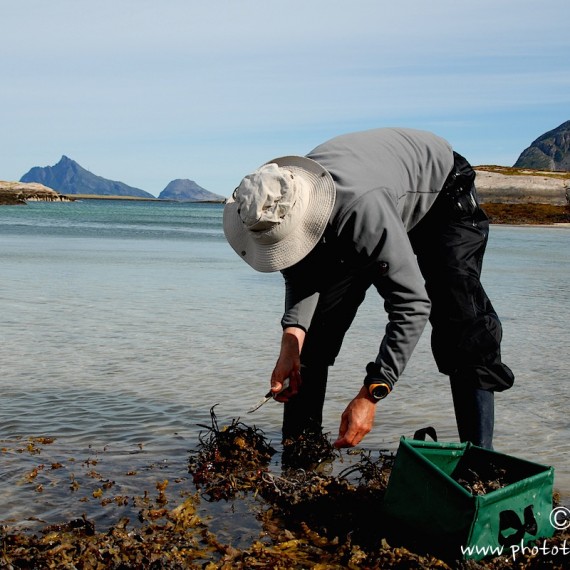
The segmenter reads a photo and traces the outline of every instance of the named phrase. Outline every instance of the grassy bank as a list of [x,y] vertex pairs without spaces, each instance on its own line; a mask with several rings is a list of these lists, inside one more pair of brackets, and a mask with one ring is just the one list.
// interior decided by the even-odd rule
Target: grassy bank
[[507,176],[525,176],[548,177],[556,179],[570,179],[570,172],[566,171],[547,171],[523,168],[519,168],[495,165],[478,165],[473,168],[477,171],[485,171],[498,173]]

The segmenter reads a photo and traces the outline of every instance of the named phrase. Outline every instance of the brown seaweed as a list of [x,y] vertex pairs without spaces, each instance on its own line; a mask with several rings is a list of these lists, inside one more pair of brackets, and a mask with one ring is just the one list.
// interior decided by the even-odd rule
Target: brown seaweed
[[321,428],[310,427],[305,429],[297,437],[289,437],[283,440],[282,464],[284,468],[293,469],[306,469],[313,470],[319,467],[330,463],[340,457],[340,453],[333,445]]
[[484,495],[488,493],[504,487],[508,483],[505,479],[506,473],[506,469],[493,466],[494,472],[492,476],[485,477],[475,470],[470,468],[461,469],[461,472],[455,472],[453,478],[469,492],[474,495]]
[[189,471],[193,477],[194,484],[212,500],[228,499],[240,492],[254,489],[262,473],[266,471],[270,459],[276,451],[266,440],[263,432],[254,426],[250,427],[235,419],[227,426],[219,427],[213,406],[210,410],[211,426],[198,424],[206,430],[206,434],[199,433],[199,449],[192,453],[189,460]]
[[[393,546],[384,537],[378,508],[392,468],[394,456],[386,452],[360,452],[360,457],[351,454],[352,463],[336,476],[324,473],[322,466],[332,459],[319,460],[318,455],[311,457],[313,468],[284,468],[279,474],[271,470],[270,459],[276,452],[257,428],[244,425],[237,419],[221,429],[211,408],[212,423],[199,438],[198,449],[191,453],[188,464],[195,488],[187,491],[182,501],[173,494],[173,482],[163,478],[136,497],[116,497],[131,502],[138,510],[138,522],[124,518],[102,531],[87,516],[71,517],[69,521],[47,525],[35,534],[4,524],[1,528],[0,567],[12,568],[151,569],[306,569],[455,568],[461,570],[491,569],[502,570],[514,567],[512,558],[504,556],[478,562],[464,561],[445,562],[433,556]],[[251,496],[262,527],[261,535],[240,548],[223,542],[211,530],[200,503],[204,496],[208,506],[213,501],[241,500]],[[517,558],[516,567],[522,569],[567,568],[569,548],[564,549],[570,534],[566,529],[547,540],[550,554],[536,556],[530,552]],[[87,470],[86,481],[73,477],[68,493],[75,493],[91,480],[102,491],[101,506],[114,481],[105,475],[105,462],[90,458],[81,464]],[[50,472],[57,473],[61,467],[45,462],[28,472],[27,483],[35,485]],[[49,441],[31,437],[21,451],[35,457]],[[457,473],[458,478],[473,477],[472,486],[489,475],[470,464],[471,473]],[[320,453],[326,457],[330,449],[321,433]],[[490,481],[501,481],[501,473],[494,471]],[[308,449],[306,439],[299,449]]]

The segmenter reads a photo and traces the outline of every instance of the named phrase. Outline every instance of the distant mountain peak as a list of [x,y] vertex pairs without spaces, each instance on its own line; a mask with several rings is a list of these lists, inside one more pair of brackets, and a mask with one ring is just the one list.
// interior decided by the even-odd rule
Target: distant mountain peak
[[55,166],[70,164],[79,166],[79,165],[76,161],[65,155],[62,155],[61,159],[59,161]]
[[[33,167],[19,180],[23,182],[36,182],[54,189],[64,195],[83,194],[110,196],[132,196],[146,198],[155,198],[154,196],[138,188],[131,187],[121,182],[110,180],[94,174],[83,167],[73,159],[64,154],[55,165],[43,167]],[[159,199],[182,201],[206,201],[219,202],[224,201],[224,197],[210,192],[197,184],[194,180],[186,179],[176,179],[171,181],[161,193]]]
[[566,171],[570,170],[570,120],[565,122],[556,128],[545,133],[532,142],[532,144],[522,152],[514,165],[517,168],[527,168],[539,170],[554,171]]
[[176,179],[171,181],[161,193],[158,198],[163,199],[182,201],[223,201],[223,197],[206,190],[200,186],[195,181],[188,179]]
[[41,167],[33,167],[19,180],[23,182],[37,182],[45,185],[63,194],[86,194],[110,196],[132,196],[146,198],[155,198],[151,194],[141,189],[129,186],[125,183],[111,180],[98,176],[87,170],[66,155],[62,155],[58,163],[53,166]]

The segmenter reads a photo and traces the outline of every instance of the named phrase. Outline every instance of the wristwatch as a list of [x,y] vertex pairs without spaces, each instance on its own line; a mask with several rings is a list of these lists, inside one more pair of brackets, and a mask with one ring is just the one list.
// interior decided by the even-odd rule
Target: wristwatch
[[390,392],[392,388],[388,384],[384,383],[373,383],[368,386],[368,390],[370,395],[374,400],[379,401],[385,398]]

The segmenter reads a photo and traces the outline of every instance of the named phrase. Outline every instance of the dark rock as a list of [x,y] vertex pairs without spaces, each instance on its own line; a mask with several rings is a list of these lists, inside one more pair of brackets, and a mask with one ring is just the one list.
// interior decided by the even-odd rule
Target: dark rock
[[515,168],[527,168],[550,171],[566,171],[570,170],[570,121],[567,121],[558,127],[542,135],[538,138],[527,148],[523,151],[514,165]]

